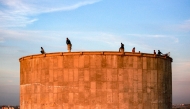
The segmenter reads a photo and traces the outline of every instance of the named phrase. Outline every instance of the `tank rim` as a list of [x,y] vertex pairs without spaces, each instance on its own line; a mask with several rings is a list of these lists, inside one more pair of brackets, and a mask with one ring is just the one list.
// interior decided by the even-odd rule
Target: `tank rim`
[[172,63],[173,61],[173,59],[171,57],[167,56],[162,56],[161,54],[161,56],[149,53],[145,53],[135,52],[136,53],[129,52],[125,52],[109,51],[79,51],[77,52],[54,52],[42,54],[35,54],[21,57],[20,59],[19,57],[19,61],[25,60],[26,59],[30,59],[44,57],[58,56],[73,55],[113,55],[128,56],[133,56],[148,57],[160,58],[169,59]]

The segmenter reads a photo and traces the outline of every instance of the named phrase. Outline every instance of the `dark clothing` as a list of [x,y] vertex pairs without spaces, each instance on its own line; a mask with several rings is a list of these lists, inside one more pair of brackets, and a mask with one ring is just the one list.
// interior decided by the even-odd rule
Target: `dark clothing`
[[43,48],[41,46],[41,53],[44,54],[45,52]]
[[124,49],[124,44],[121,43],[121,47],[119,48]]
[[71,52],[72,46],[71,42],[67,37],[66,40],[67,48],[68,52]]
[[42,51],[40,52],[43,54],[46,52]]
[[121,47],[119,48],[119,52],[124,52],[124,45],[125,44],[121,43]]
[[154,53],[156,56],[156,51],[154,49]]
[[71,42],[68,38],[66,41],[67,46],[69,44],[71,44]]
[[161,53],[159,49],[158,51],[158,55],[164,54],[162,52]]
[[132,50],[132,53],[135,53],[135,46]]

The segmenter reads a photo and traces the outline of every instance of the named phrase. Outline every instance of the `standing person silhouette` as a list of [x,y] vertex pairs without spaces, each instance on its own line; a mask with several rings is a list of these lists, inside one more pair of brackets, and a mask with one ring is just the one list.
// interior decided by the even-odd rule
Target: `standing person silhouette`
[[121,43],[121,47],[119,48],[119,52],[124,52],[124,45],[125,44]]
[[71,52],[72,45],[70,40],[67,38],[66,39],[67,48],[68,52]]
[[135,47],[133,47],[132,52],[133,53],[135,53]]
[[44,54],[45,54],[45,52],[42,46],[41,49],[41,53]]
[[154,49],[154,55],[156,55],[156,51]]

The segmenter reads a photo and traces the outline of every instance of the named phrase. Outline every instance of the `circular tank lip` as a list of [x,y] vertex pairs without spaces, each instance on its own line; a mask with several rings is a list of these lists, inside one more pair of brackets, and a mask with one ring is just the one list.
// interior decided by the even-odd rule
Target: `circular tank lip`
[[41,54],[36,54],[32,55],[24,56],[20,58],[19,57],[19,61],[25,60],[26,59],[30,59],[44,57],[58,56],[71,55],[114,55],[129,56],[136,56],[147,57],[151,57],[158,58],[169,59],[172,63],[173,61],[173,60],[171,57],[167,56],[162,56],[161,54],[161,56],[153,54],[147,53],[142,53],[136,52],[134,53],[130,52],[126,52],[110,51],[80,51],[76,52],[56,52]]

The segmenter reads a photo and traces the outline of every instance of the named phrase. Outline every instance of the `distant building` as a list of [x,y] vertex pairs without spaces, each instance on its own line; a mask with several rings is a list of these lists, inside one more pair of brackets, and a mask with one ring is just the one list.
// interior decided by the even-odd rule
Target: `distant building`
[[0,106],[0,109],[20,109],[20,106],[12,106],[2,105],[4,106]]
[[0,106],[0,109],[16,109],[12,106]]
[[190,109],[190,104],[178,104],[176,105],[172,105],[172,109]]

